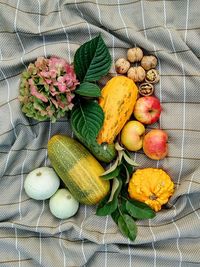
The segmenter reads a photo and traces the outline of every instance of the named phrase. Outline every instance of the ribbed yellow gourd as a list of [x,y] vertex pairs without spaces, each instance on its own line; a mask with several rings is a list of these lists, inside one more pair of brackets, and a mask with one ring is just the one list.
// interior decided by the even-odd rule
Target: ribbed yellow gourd
[[111,144],[119,133],[133,112],[134,106],[136,102],[138,94],[138,89],[135,83],[129,78],[125,76],[116,76],[109,80],[101,92],[101,96],[99,100],[99,104],[102,108],[104,112],[104,116],[105,116],[103,125],[97,137],[97,141],[99,144],[106,143]]

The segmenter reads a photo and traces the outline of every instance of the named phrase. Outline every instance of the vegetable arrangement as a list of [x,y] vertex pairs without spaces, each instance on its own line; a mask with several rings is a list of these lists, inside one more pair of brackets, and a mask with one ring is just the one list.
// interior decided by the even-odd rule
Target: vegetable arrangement
[[[52,57],[46,59],[41,57],[29,65],[28,70],[22,73],[19,98],[23,111],[27,116],[41,121],[49,119],[53,122],[68,113],[75,138],[73,139],[65,135],[57,134],[50,138],[48,145],[48,155],[53,169],[46,167],[36,169],[27,176],[24,186],[27,195],[36,200],[49,199],[50,212],[57,218],[65,219],[75,215],[78,210],[79,204],[96,205],[96,216],[103,216],[110,215],[118,226],[122,234],[134,241],[137,235],[136,220],[153,218],[174,192],[174,184],[169,176],[164,170],[151,168],[139,168],[138,164],[132,160],[130,152],[142,149],[145,155],[150,158],[156,160],[165,158],[168,152],[167,133],[160,129],[156,129],[146,132],[146,126],[159,120],[162,109],[159,99],[154,96],[154,84],[159,81],[159,74],[156,69],[157,59],[154,55],[144,55],[142,49],[137,47],[127,50],[127,58],[119,58],[115,64],[118,75],[110,79],[102,89],[97,82],[109,72],[112,61],[108,49],[100,35],[81,45],[75,54],[73,66],[69,64],[63,59]],[[103,167],[103,163],[111,163],[110,168]],[[135,62],[140,62],[140,66],[134,66]],[[61,186],[60,179],[66,187]],[[46,182],[47,186],[43,186]]]

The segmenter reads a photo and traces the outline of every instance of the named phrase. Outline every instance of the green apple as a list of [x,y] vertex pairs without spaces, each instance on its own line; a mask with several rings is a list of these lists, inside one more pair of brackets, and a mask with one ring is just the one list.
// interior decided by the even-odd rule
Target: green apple
[[143,138],[145,133],[145,129],[144,125],[140,122],[136,120],[131,120],[126,123],[121,132],[121,142],[124,146],[126,148],[130,151],[137,151],[141,149],[143,145]]

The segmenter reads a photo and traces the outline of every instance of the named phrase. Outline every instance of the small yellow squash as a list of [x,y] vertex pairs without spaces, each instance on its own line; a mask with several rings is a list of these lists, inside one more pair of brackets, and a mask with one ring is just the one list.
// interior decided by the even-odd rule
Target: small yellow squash
[[174,190],[174,184],[170,177],[164,170],[155,168],[145,168],[143,169],[139,169],[134,172],[129,182],[128,189],[129,194],[130,198],[132,198],[145,203],[150,206],[150,207],[156,211],[160,210],[162,205],[167,203],[170,196],[173,194]]
[[102,90],[100,99],[99,100],[99,104],[102,108],[105,116],[103,125],[97,137],[97,141],[99,144],[106,143],[111,144],[119,133],[133,112],[134,106],[137,99],[138,93],[138,89],[135,83],[130,79],[125,76],[117,76],[110,79]]

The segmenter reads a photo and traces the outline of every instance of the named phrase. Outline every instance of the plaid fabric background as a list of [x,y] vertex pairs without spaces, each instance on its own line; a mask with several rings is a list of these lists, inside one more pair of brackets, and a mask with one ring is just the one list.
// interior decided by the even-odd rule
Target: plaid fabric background
[[[159,1],[131,0],[92,0],[88,1],[78,0],[34,0],[0,0],[0,189],[0,266],[39,267],[86,266],[90,267],[131,266],[163,267],[167,266],[182,267],[200,266],[200,124],[200,114],[199,110],[200,96],[200,25],[199,0],[163,0]],[[138,235],[135,242],[131,242],[120,234],[115,224],[109,216],[100,218],[95,215],[95,208],[82,205],[77,214],[68,220],[58,220],[49,213],[48,201],[35,201],[27,197],[23,189],[24,178],[32,170],[40,166],[49,166],[46,147],[48,139],[56,133],[65,133],[71,135],[71,130],[66,117],[53,124],[48,121],[40,122],[29,119],[22,114],[18,99],[20,73],[39,56],[57,55],[72,62],[75,51],[80,45],[96,36],[100,31],[114,60],[125,55],[128,47],[140,46],[149,54],[155,54],[159,60],[160,83],[156,85],[156,94],[162,102],[163,110],[159,124],[151,127],[160,127],[169,133],[169,156],[160,162],[147,159],[142,152],[134,153],[133,158],[143,167],[159,167],[165,169],[175,181],[176,190],[167,207],[157,214],[154,219],[137,222],[138,228]]]

